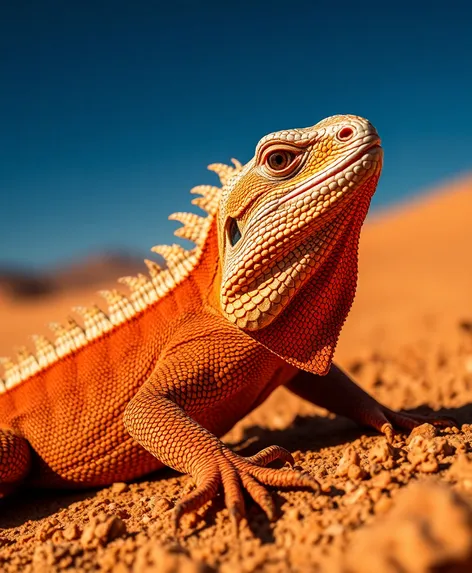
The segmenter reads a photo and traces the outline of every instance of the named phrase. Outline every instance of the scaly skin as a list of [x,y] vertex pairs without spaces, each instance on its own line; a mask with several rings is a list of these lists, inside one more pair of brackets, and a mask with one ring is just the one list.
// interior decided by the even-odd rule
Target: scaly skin
[[195,510],[214,497],[222,484],[228,509],[237,522],[244,513],[243,487],[272,519],[275,507],[265,486],[305,486],[318,490],[315,479],[291,469],[274,469],[263,467],[276,458],[293,463],[290,453],[275,445],[250,458],[239,457],[218,439],[281,384],[306,399],[391,435],[393,425],[408,430],[425,419],[392,412],[367,395],[331,362],[337,339],[354,297],[357,275],[357,250],[359,234],[381,171],[382,153],[376,131],[367,121],[355,116],[333,116],[310,128],[278,132],[260,140],[254,158],[244,167],[213,166],[224,183],[223,191],[205,185],[194,190],[203,196],[193,202],[208,211],[206,220],[186,213],[174,216],[186,225],[176,234],[194,240],[198,246],[188,253],[176,246],[154,248],[167,259],[168,271],[148,261],[151,276],[122,279],[133,290],[129,300],[115,291],[103,293],[110,304],[109,317],[95,309],[78,309],[85,317],[84,329],[72,320],[66,328],[54,324],[57,337],[54,345],[38,336],[36,358],[23,349],[18,366],[6,360],[6,386],[0,396],[0,490],[4,495],[22,483],[50,487],[98,486],[136,478],[165,465],[193,476],[197,488],[177,503],[174,513],[176,521],[183,513]]

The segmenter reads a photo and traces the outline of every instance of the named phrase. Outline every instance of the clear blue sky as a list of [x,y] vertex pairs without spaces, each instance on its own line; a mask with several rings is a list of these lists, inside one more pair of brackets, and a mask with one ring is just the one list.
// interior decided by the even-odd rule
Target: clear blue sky
[[472,169],[472,3],[465,1],[306,1],[213,1],[0,0],[0,262],[42,268],[109,248],[125,248],[145,255],[152,244],[172,242],[172,231],[177,225],[166,220],[170,212],[188,208],[190,186],[216,181],[205,169],[207,162],[226,161],[232,156],[248,161],[260,136],[281,128],[312,125],[325,116],[340,113],[365,115],[376,125],[383,139],[386,157],[384,172],[375,201],[377,207],[403,198],[458,173]]

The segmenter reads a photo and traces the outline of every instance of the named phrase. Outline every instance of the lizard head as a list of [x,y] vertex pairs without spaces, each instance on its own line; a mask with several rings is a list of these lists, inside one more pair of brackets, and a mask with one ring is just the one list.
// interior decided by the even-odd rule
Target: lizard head
[[320,374],[328,370],[339,334],[354,297],[357,278],[357,249],[360,230],[381,172],[382,154],[379,137],[373,126],[365,119],[350,115],[338,115],[325,119],[313,127],[279,131],[263,137],[257,145],[254,156],[223,189],[218,216],[218,233],[222,273],[220,295],[221,309],[228,319],[250,335],[294,365]]

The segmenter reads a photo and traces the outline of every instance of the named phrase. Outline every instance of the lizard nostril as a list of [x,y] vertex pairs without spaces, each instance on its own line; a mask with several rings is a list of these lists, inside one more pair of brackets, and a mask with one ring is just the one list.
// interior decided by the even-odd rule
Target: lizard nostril
[[346,141],[350,139],[353,135],[354,134],[354,130],[350,127],[343,127],[338,133],[337,135],[338,139],[342,141]]

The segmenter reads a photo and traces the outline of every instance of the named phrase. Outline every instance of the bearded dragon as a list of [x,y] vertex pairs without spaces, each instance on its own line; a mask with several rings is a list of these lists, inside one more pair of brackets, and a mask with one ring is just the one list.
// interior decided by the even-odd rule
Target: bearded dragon
[[[128,296],[117,290],[101,292],[109,305],[106,313],[98,307],[74,309],[83,316],[81,325],[71,317],[66,327],[54,323],[55,342],[35,335],[36,353],[20,348],[18,360],[2,359],[5,371],[0,394],[0,490],[3,496],[21,484],[52,488],[97,486],[134,479],[166,465],[193,477],[197,487],[177,502],[173,512],[176,522],[184,513],[196,510],[223,490],[226,506],[236,523],[244,514],[243,488],[272,519],[276,513],[267,486],[309,487],[318,491],[317,480],[290,467],[276,469],[265,466],[276,458],[294,464],[289,451],[274,445],[249,458],[235,454],[219,438],[281,384],[305,399],[390,435],[395,427],[409,430],[426,419],[420,416],[394,412],[370,397],[332,362],[337,339],[350,308],[356,289],[358,239],[382,168],[382,152],[377,132],[366,119],[350,115],[332,116],[311,127],[274,132],[260,139],[253,158],[244,166],[234,159],[232,167],[216,163],[208,167],[219,175],[223,188],[202,184],[191,191],[200,196],[192,201],[207,214],[177,213],[169,217],[184,224],[175,234],[196,244],[190,251],[176,244],[152,248],[167,261],[164,267],[146,260],[150,274],[120,279],[129,289]],[[432,423],[448,424],[444,419],[427,420]]]

